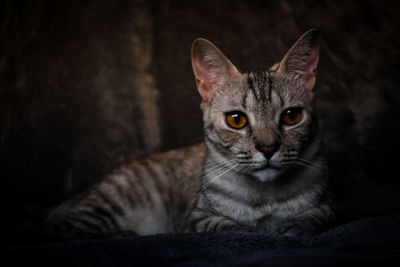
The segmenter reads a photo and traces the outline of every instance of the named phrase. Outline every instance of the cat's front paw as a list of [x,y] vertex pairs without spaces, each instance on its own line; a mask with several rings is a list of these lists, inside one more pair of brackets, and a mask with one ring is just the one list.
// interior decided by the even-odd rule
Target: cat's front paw
[[295,236],[311,236],[312,234],[312,232],[308,229],[302,226],[295,224],[290,224],[276,230],[276,233],[281,235],[294,237]]

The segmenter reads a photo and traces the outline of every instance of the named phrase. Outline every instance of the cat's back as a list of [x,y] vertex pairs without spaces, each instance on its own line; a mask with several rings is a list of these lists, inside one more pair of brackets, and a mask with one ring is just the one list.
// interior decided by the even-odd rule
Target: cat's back
[[201,187],[202,169],[206,154],[206,148],[204,142],[194,145],[157,154],[125,164],[116,169],[85,192],[64,203],[50,213],[49,220],[58,225],[66,224],[82,232],[93,232],[98,234],[123,231],[130,231],[141,235],[168,232],[186,231],[186,219]]
[[[165,170],[173,172],[173,176],[178,179],[185,179],[189,178],[198,174],[202,171],[203,165],[206,155],[206,147],[204,142],[202,142],[194,145],[176,149],[161,153],[152,155],[144,159],[140,160],[135,160],[128,164],[122,166],[122,169],[127,168],[137,168],[138,166],[147,165],[150,167],[162,168]],[[156,164],[152,166],[147,164]]]

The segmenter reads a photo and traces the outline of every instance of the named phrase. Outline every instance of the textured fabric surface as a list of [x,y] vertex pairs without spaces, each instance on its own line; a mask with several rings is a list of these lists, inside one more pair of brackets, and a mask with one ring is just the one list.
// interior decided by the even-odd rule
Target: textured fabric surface
[[400,215],[368,218],[343,225],[312,237],[286,237],[274,235],[255,233],[227,233],[191,234],[165,234],[150,236],[141,236],[96,240],[76,241],[16,247],[8,247],[8,255],[13,263],[50,264],[57,266],[134,266],[151,265],[174,266],[341,266],[345,264],[362,264],[366,265],[382,263],[388,266],[400,263]]

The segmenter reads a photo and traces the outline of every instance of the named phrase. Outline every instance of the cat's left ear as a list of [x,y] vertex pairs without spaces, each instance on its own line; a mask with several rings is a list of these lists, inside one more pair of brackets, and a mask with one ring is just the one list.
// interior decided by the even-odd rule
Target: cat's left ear
[[286,54],[283,59],[280,63],[276,73],[286,74],[291,73],[298,75],[303,81],[304,86],[307,91],[311,93],[316,81],[316,73],[319,59],[320,41],[320,33],[318,29],[311,29],[302,35]]
[[216,46],[206,39],[200,38],[193,42],[191,53],[193,70],[198,90],[204,101],[210,102],[218,89],[228,80],[239,74],[239,72],[235,66],[231,62]]

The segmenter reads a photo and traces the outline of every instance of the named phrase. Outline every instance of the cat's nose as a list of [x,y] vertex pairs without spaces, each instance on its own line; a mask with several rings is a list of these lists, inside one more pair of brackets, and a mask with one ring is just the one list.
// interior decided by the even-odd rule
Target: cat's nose
[[262,145],[258,146],[258,148],[264,155],[267,159],[270,159],[279,148],[279,144],[277,143],[275,143],[271,145]]

